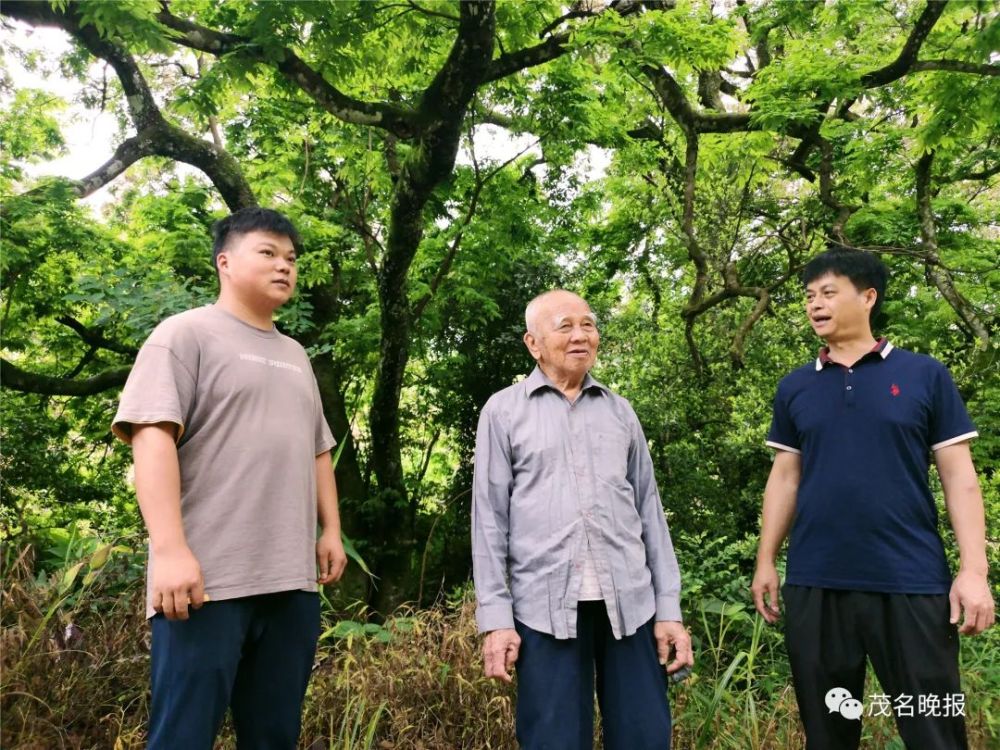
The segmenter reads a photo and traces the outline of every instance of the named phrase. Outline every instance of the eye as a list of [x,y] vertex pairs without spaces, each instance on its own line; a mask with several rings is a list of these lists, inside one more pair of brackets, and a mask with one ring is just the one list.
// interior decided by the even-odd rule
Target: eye
[[289,263],[294,265],[297,261],[297,257],[293,255],[288,257],[288,259],[287,259]]
[[272,257],[274,253],[269,249],[264,249],[260,251],[262,252],[261,253],[268,257]]

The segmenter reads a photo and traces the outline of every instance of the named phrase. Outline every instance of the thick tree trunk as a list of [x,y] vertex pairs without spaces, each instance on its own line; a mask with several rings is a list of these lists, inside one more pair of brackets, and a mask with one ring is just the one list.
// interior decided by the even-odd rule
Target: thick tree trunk
[[416,509],[408,498],[402,464],[399,405],[408,357],[412,321],[407,282],[409,270],[423,235],[423,210],[434,189],[452,173],[459,145],[462,125],[475,92],[486,78],[493,52],[495,7],[493,1],[461,3],[458,35],[448,58],[422,96],[418,112],[422,132],[403,165],[393,198],[385,256],[377,278],[381,317],[380,361],[370,413],[373,470],[378,484],[378,501],[383,516],[378,541],[385,547],[376,573],[380,577],[379,588],[371,602],[378,611],[387,612],[408,595],[416,575],[415,538]]

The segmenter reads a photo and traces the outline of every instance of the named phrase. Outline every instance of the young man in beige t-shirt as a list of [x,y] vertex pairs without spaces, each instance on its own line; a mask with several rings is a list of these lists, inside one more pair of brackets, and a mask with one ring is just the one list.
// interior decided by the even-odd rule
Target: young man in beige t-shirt
[[[290,221],[277,211],[249,207],[216,223],[213,255],[221,283],[217,302],[164,320],[143,344],[125,388],[111,429],[134,450],[136,495],[150,536],[146,613],[152,622],[152,694],[149,748],[210,748],[227,709],[231,708],[240,748],[295,748],[300,728],[301,705],[310,674],[320,627],[318,585],[338,580],[346,564],[330,450],[336,443],[324,418],[317,385],[304,348],[275,329],[271,316],[294,293],[299,236]],[[317,519],[323,532],[316,538]]]

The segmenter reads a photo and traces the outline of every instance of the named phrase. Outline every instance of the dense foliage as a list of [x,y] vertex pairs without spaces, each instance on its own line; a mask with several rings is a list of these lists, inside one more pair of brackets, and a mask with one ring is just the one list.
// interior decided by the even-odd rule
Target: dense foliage
[[[694,0],[462,3],[439,0],[307,2],[157,0],[9,2],[1,7],[6,68],[0,81],[3,376],[3,536],[7,571],[30,543],[31,578],[52,582],[50,618],[75,607],[76,574],[60,594],[66,574],[112,540],[134,550],[114,575],[122,591],[133,591],[141,574],[141,521],[127,478],[131,457],[107,432],[119,389],[143,337],[165,316],[214,299],[209,227],[230,209],[259,202],[290,213],[306,238],[298,295],[278,323],[311,351],[330,425],[344,444],[337,470],[346,532],[377,578],[354,572],[332,595],[334,611],[357,599],[386,614],[403,601],[422,607],[460,597],[469,575],[468,511],[472,445],[478,410],[489,395],[531,369],[521,337],[523,306],[535,293],[559,284],[581,292],[599,314],[603,341],[596,375],[633,402],[649,440],[685,582],[685,610],[708,654],[721,617],[736,617],[702,708],[708,718],[723,698],[712,692],[737,654],[761,647],[759,628],[735,607],[745,605],[761,496],[771,457],[763,445],[776,381],[812,357],[818,344],[805,324],[797,270],[830,240],[880,254],[894,273],[879,331],[899,346],[932,354],[950,366],[982,435],[973,448],[987,503],[991,568],[1000,569],[1000,379],[997,300],[1000,293],[1000,3],[894,0],[734,2]],[[114,156],[87,176],[35,177],[38,165],[62,154],[65,113],[73,107],[115,115]],[[764,662],[765,683],[742,671],[748,704],[788,683],[780,648]],[[14,66],[74,82],[73,101],[16,84]],[[63,55],[28,50],[23,35],[37,27],[58,27],[71,45]],[[1000,728],[1000,710],[986,682],[977,720],[986,733]],[[971,662],[999,674],[994,633],[970,652]],[[97,213],[80,201],[102,189],[112,196]]]

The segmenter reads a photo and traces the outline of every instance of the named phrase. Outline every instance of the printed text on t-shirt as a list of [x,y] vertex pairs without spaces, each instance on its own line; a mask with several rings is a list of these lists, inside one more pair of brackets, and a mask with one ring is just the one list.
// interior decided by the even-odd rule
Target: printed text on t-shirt
[[294,364],[278,360],[271,359],[256,355],[245,353],[239,355],[240,360],[250,361],[255,362],[260,364],[264,364],[281,369],[286,369],[294,371],[298,373],[302,373],[302,368]]

